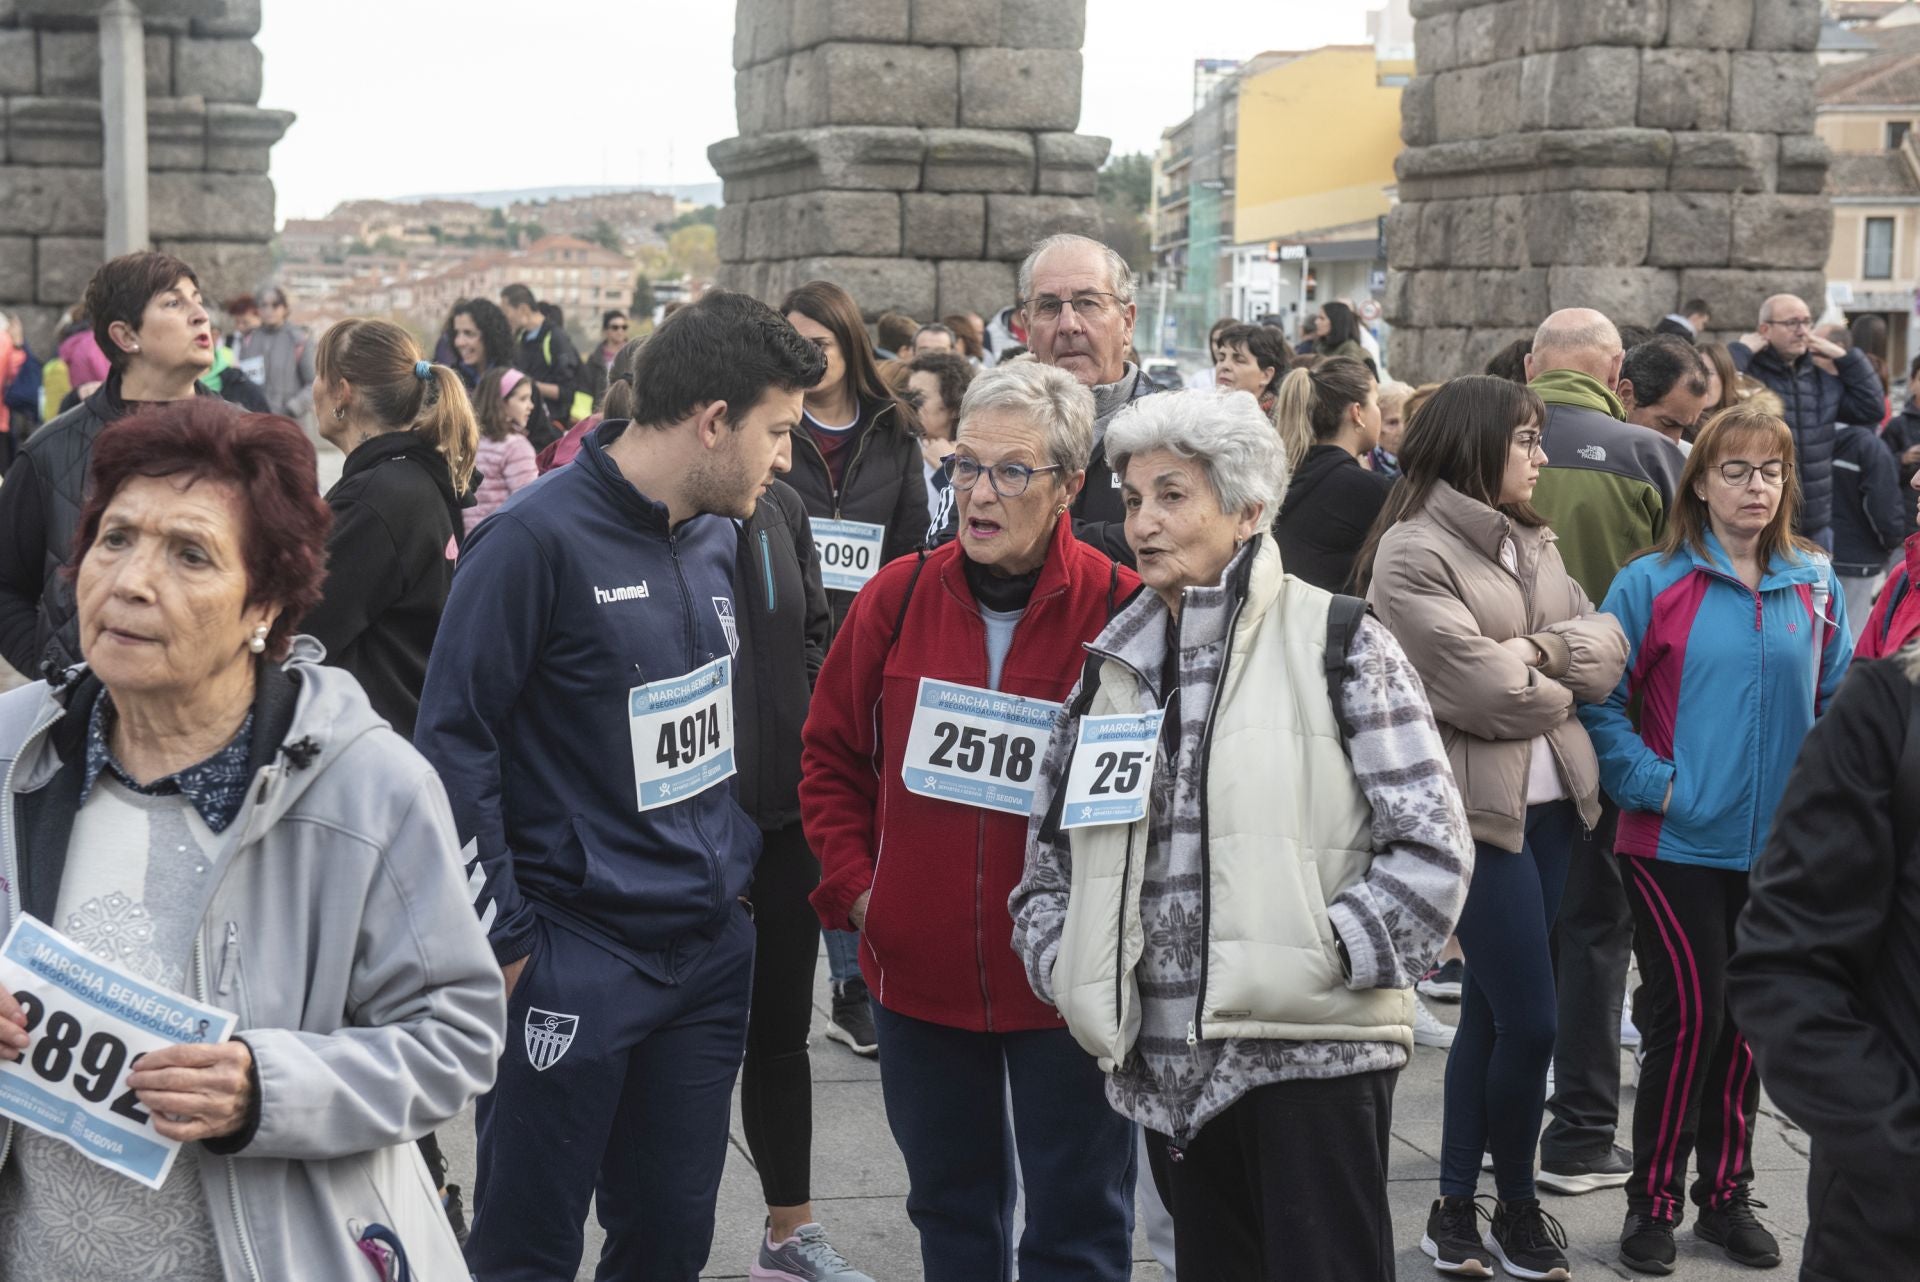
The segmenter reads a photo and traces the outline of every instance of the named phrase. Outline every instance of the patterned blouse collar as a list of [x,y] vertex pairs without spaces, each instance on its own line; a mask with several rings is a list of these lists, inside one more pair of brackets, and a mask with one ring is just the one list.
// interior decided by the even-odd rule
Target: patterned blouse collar
[[104,690],[96,701],[90,715],[83,777],[79,800],[84,805],[104,769],[129,790],[149,796],[183,795],[215,834],[223,832],[237,816],[246,794],[254,714],[250,712],[233,738],[211,757],[146,785],[136,782],[114,756],[107,741],[112,722],[112,700]]

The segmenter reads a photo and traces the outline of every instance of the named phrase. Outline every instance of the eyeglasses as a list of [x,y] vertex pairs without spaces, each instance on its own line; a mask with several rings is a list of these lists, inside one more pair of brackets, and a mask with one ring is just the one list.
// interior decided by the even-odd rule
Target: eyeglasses
[[1541,447],[1543,437],[1541,431],[1533,430],[1515,433],[1511,439],[1513,446],[1530,455]]
[[1114,303],[1124,305],[1120,297],[1110,292],[1088,291],[1075,294],[1070,300],[1048,295],[1042,295],[1022,301],[1021,307],[1031,319],[1052,321],[1057,319],[1065,307],[1070,306],[1081,319],[1089,319],[1103,314],[1106,308],[1106,300],[1112,299]]
[[1792,331],[1806,330],[1813,324],[1811,316],[1803,316],[1798,318],[1782,319],[1771,319],[1761,323],[1777,326]]
[[1002,499],[1017,498],[1026,492],[1034,474],[1061,470],[1059,465],[1049,465],[1036,468],[1013,462],[1003,462],[984,469],[977,460],[957,455],[948,455],[942,462],[942,468],[949,480],[960,490],[971,491],[983,473],[987,475],[992,489]]
[[1724,481],[1731,486],[1745,485],[1756,470],[1767,485],[1782,485],[1788,466],[1783,460],[1775,459],[1757,465],[1751,462],[1742,460],[1730,460],[1718,464],[1716,469]]

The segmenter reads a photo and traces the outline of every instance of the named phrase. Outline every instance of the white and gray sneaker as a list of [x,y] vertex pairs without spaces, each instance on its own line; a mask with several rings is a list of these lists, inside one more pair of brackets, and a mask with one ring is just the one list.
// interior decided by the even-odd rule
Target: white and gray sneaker
[[874,1282],[868,1275],[851,1267],[829,1241],[823,1227],[815,1222],[800,1225],[794,1236],[779,1243],[771,1242],[770,1231],[765,1233],[755,1262],[751,1267],[748,1275],[752,1282]]
[[1452,1047],[1456,1034],[1455,1027],[1440,1020],[1430,1011],[1425,1001],[1416,996],[1416,1006],[1413,1025],[1414,1042],[1418,1045],[1444,1049]]

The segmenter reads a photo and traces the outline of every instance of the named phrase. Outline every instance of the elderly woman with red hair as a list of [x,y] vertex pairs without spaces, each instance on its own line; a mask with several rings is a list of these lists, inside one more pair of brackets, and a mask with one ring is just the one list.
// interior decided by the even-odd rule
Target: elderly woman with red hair
[[[99,436],[71,566],[84,664],[0,696],[0,886],[0,934],[29,917],[68,935],[79,952],[161,994],[180,994],[238,1017],[230,1040],[171,1043],[115,1068],[101,1093],[124,1090],[131,1132],[184,1145],[157,1188],[147,1188],[51,1136],[12,1122],[0,1127],[0,1278],[162,1276],[175,1279],[349,1277],[365,1271],[366,1225],[389,1225],[421,1277],[467,1273],[412,1139],[452,1117],[490,1085],[502,1042],[503,982],[465,895],[449,806],[433,769],[374,713],[359,685],[295,629],[320,596],[329,512],[317,494],[313,445],[292,421],[187,400],[144,410]],[[26,1058],[40,1078],[68,1058],[98,1079],[109,1072],[98,1056],[36,1052],[71,1035],[47,1009],[52,992],[34,986],[0,994],[0,1061]]]

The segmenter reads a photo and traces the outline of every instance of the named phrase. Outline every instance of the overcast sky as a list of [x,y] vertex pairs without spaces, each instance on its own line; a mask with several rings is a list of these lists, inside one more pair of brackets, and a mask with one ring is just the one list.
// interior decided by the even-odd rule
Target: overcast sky
[[[265,0],[260,44],[266,61],[262,105],[292,110],[300,117],[271,155],[281,217],[322,217],[339,199],[577,184],[636,185],[711,181],[705,147],[735,133],[731,64],[732,0],[467,0],[452,5],[410,0]],[[1365,41],[1365,14],[1378,0],[1090,0],[1081,132],[1112,137],[1117,151],[1152,150],[1162,130],[1190,112],[1192,60]]]

